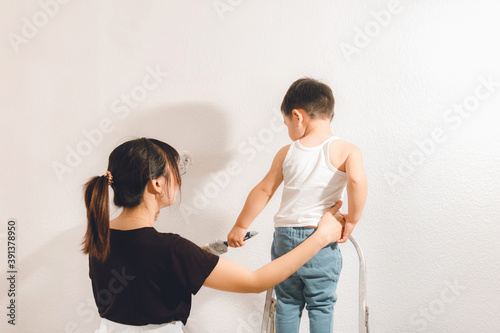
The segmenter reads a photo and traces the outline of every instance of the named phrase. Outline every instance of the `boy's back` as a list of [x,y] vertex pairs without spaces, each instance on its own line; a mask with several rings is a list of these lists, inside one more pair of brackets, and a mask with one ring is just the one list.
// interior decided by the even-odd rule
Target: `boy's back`
[[[297,140],[288,146],[288,150],[282,165],[284,185],[283,194],[280,208],[274,219],[274,227],[316,227],[322,215],[336,202],[341,198],[347,182],[345,168],[345,160],[344,156],[348,156],[348,143],[342,142],[339,137],[332,136],[316,145],[321,138],[313,138],[305,137],[303,141]],[[308,139],[309,143],[302,143]],[[335,160],[331,157],[335,156]]]
[[275,229],[271,251],[271,256],[273,260],[289,252],[314,233],[322,215],[340,199],[345,188],[347,192],[349,214],[342,214],[345,222],[341,239],[324,248],[290,277],[275,287],[277,297],[276,312],[276,333],[295,333],[299,331],[301,313],[304,307],[308,310],[311,332],[333,332],[333,308],[337,297],[335,292],[342,265],[342,257],[337,243],[345,242],[360,218],[365,201],[367,188],[361,153],[359,148],[334,136],[331,130],[331,121],[333,117],[334,98],[330,88],[324,84],[313,79],[304,78],[298,80],[291,85],[284,98],[281,109],[284,121],[293,143],[280,149],[273,161],[269,171],[261,182],[251,191],[235,224],[228,235],[228,245],[237,247],[245,244],[244,237],[248,227],[267,204],[280,184],[284,181],[283,197],[280,208],[274,219]]

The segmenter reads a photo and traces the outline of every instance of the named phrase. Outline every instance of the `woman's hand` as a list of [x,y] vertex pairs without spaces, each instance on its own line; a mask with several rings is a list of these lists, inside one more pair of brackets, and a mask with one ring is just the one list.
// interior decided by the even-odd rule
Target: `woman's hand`
[[324,237],[325,237],[326,245],[335,242],[341,238],[344,232],[345,221],[342,215],[338,212],[342,205],[342,201],[340,199],[333,207],[324,214],[319,223],[317,232]]

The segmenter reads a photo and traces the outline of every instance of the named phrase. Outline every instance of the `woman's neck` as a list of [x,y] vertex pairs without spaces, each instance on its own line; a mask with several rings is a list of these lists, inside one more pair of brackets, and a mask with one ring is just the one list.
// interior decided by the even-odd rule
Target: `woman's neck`
[[115,219],[110,222],[110,228],[114,229],[118,229],[127,230],[134,229],[142,227],[153,227],[156,219],[158,215],[159,211],[148,210],[146,206],[142,204],[137,207],[131,208],[123,208],[122,213]]

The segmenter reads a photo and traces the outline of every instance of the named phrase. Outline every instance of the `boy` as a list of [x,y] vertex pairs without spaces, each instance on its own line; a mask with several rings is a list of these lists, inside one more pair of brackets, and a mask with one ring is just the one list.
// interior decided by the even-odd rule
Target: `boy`
[[361,216],[367,193],[367,184],[362,162],[362,154],[358,147],[342,140],[332,134],[330,126],[334,113],[334,99],[331,89],[326,85],[314,79],[304,78],[296,81],[289,88],[282,102],[281,109],[289,136],[293,142],[279,150],[267,175],[250,193],[242,210],[234,226],[228,235],[228,245],[237,247],[245,244],[244,237],[249,226],[267,204],[283,180],[284,182],[282,200],[279,211],[274,218],[275,231],[271,252],[273,260],[290,251],[314,232],[322,215],[341,198],[343,190],[347,186],[348,204],[348,214],[341,213],[346,222],[342,238],[337,242],[327,246],[289,278],[275,287],[277,299],[276,312],[276,333],[290,333],[299,332],[300,320],[303,309],[305,305],[310,319],[310,333],[333,332],[333,309],[337,298],[336,289],[342,265],[342,256],[337,243],[345,243]]

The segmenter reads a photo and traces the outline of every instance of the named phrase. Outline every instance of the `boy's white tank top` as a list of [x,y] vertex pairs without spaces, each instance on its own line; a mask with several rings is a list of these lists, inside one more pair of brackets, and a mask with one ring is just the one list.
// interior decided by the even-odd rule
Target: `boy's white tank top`
[[316,147],[304,147],[298,140],[293,142],[290,147],[283,163],[283,170],[284,186],[281,204],[278,212],[274,217],[274,227],[292,227],[317,226],[323,214],[335,204],[342,196],[347,180],[346,173],[337,169],[331,164],[329,156],[329,143],[340,138],[334,135]]

